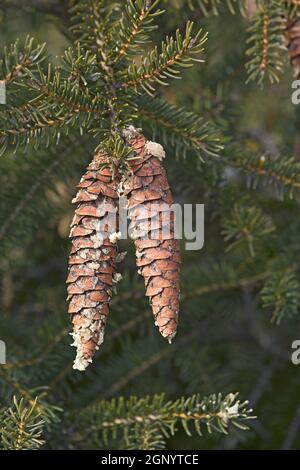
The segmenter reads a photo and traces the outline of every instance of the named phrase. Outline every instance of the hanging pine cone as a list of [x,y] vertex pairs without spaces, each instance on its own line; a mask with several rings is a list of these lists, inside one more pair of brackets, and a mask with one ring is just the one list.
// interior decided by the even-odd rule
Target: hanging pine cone
[[285,34],[287,42],[288,51],[288,55],[290,62],[293,67],[294,71],[294,78],[300,78],[300,20],[293,21],[289,19],[287,26]]
[[69,261],[69,274],[67,279],[68,289],[69,310],[73,324],[73,344],[77,349],[77,354],[74,364],[74,369],[83,370],[92,362],[93,355],[103,341],[106,320],[108,315],[116,266],[117,249],[116,244],[117,235],[116,230],[116,218],[118,206],[117,180],[112,178],[111,168],[107,166],[107,159],[103,154],[97,153],[80,182],[78,192],[73,202],[78,204],[71,227],[72,246]]
[[133,175],[124,182],[124,194],[128,199],[128,215],[131,222],[129,228],[135,241],[137,264],[140,273],[144,278],[146,289],[146,294],[149,298],[156,324],[159,328],[160,333],[171,342],[176,333],[179,309],[179,278],[180,252],[179,243],[174,234],[174,213],[169,209],[173,202],[173,198],[169,186],[166,173],[161,161],[164,156],[164,151],[161,145],[152,142],[146,141],[145,137],[131,126],[125,131],[124,135],[136,154],[135,158],[131,160],[129,164]]
[[119,178],[113,178],[109,158],[100,153],[96,154],[81,180],[78,193],[73,202],[78,204],[71,226],[72,247],[69,262],[68,288],[69,312],[72,316],[74,345],[78,349],[73,368],[80,370],[86,369],[103,340],[106,321],[109,311],[113,283],[120,275],[116,273],[117,251],[116,242],[119,237],[118,226],[118,206],[120,190],[127,197],[129,218],[131,222],[129,228],[135,241],[138,268],[145,281],[146,293],[150,300],[156,324],[162,335],[171,342],[176,333],[179,308],[179,271],[180,257],[179,242],[175,237],[175,225],[174,214],[171,208],[173,201],[166,174],[161,161],[164,156],[163,148],[158,144],[147,141],[143,135],[131,126],[124,133],[129,144],[135,152],[135,157],[128,162],[130,174],[123,175],[122,182]]

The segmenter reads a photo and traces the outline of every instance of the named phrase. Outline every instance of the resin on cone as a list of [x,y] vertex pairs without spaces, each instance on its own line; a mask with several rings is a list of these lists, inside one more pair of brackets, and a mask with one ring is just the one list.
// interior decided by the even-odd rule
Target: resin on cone
[[69,311],[73,325],[73,344],[77,349],[77,355],[73,365],[74,369],[83,370],[91,363],[95,352],[103,341],[105,325],[109,311],[109,303],[111,299],[113,282],[117,279],[116,268],[117,249],[116,244],[118,236],[117,230],[118,196],[117,190],[118,182],[112,178],[112,172],[105,155],[98,153],[88,167],[79,184],[79,190],[73,202],[77,204],[71,227],[72,246],[69,261],[69,274],[67,280],[68,289]]
[[173,199],[169,186],[166,173],[162,163],[165,153],[161,145],[147,140],[141,132],[131,126],[123,132],[129,145],[134,149],[135,157],[128,162],[132,175],[123,182],[124,194],[128,200],[128,215],[131,222],[129,228],[136,247],[136,260],[138,271],[144,278],[146,290],[146,294],[149,298],[156,324],[162,336],[171,342],[176,333],[178,321],[179,307],[180,275],[180,252],[179,241],[175,236],[175,217],[172,209]]

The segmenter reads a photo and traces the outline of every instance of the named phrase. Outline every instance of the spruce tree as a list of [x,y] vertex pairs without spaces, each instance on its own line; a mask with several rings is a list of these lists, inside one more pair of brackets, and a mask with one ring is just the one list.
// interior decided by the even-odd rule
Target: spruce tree
[[[273,0],[149,0],[16,1],[1,0],[0,105],[0,247],[1,297],[0,338],[6,345],[6,363],[0,365],[0,449],[100,449],[229,448],[238,449],[295,448],[299,447],[297,370],[291,361],[292,343],[297,339],[299,302],[299,210],[298,113],[290,98],[292,76],[298,77],[298,2]],[[119,239],[105,235],[95,241],[95,225],[103,219],[97,207],[108,198],[114,207],[121,188],[128,198],[132,228],[140,229],[143,219],[133,210],[146,201],[205,204],[205,240],[203,250],[186,252],[184,239],[180,251],[171,222],[171,236],[164,237],[163,225],[158,221],[159,241],[152,244],[137,236],[134,243]],[[74,371],[66,297],[67,291],[77,357]],[[156,326],[171,345],[158,335],[151,320],[153,313]],[[116,288],[118,260],[123,278]],[[105,328],[107,337],[98,352]],[[181,279],[179,283],[180,252],[181,256]]]

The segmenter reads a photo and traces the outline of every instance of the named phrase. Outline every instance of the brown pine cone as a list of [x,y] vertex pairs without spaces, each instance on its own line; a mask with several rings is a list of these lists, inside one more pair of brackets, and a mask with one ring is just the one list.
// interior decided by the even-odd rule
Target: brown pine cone
[[174,214],[170,207],[173,203],[173,198],[169,186],[166,173],[161,161],[164,156],[163,148],[158,144],[147,141],[143,135],[131,126],[124,133],[125,137],[136,153],[135,158],[131,160],[129,164],[132,176],[124,182],[124,194],[128,200],[128,216],[131,221],[130,226],[131,236],[135,241],[137,264],[140,274],[144,277],[146,290],[146,294],[149,298],[156,324],[159,328],[160,333],[171,342],[176,333],[179,309],[180,269],[180,252],[179,241],[175,239]]
[[289,19],[287,26],[285,34],[287,42],[288,51],[288,55],[290,62],[294,69],[294,77],[299,79],[300,75],[300,20],[293,21]]
[[117,230],[118,196],[117,190],[118,182],[112,178],[111,168],[107,166],[107,159],[103,154],[97,153],[79,184],[79,190],[73,202],[77,204],[74,218],[71,225],[72,248],[69,260],[69,274],[67,279],[68,289],[69,310],[73,324],[73,344],[77,349],[77,355],[73,365],[74,369],[83,370],[91,363],[95,352],[103,341],[105,325],[109,310],[109,304],[112,294],[112,287],[116,268],[115,264],[117,255],[116,240],[118,236]]

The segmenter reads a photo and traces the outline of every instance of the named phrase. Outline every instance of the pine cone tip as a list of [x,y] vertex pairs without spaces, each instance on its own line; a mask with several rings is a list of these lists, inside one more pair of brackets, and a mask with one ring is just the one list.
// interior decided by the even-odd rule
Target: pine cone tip
[[103,342],[104,338],[104,330],[106,322],[106,315],[97,314],[96,312],[92,312],[87,316],[81,312],[81,314],[73,317],[72,321],[73,323],[73,332],[69,334],[72,336],[73,340],[72,346],[76,347],[77,351],[73,366],[73,369],[83,371],[91,364],[95,353]]

